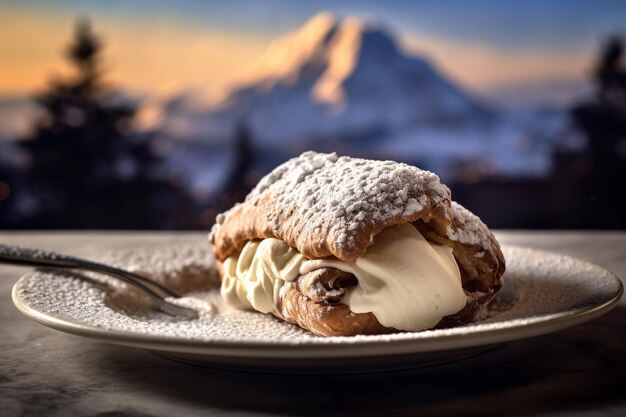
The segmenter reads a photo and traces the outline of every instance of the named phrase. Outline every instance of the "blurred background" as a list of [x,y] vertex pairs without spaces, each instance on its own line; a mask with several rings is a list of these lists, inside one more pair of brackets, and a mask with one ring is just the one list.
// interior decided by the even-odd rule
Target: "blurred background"
[[626,2],[602,0],[506,1],[351,1],[233,0],[226,2],[143,0],[125,2],[20,0],[0,3],[0,228],[5,229],[207,229],[218,213],[241,199],[260,178],[278,164],[308,149],[405,162],[436,172],[452,190],[453,198],[480,215],[489,226],[504,228],[626,228],[626,72],[624,50],[626,23]]

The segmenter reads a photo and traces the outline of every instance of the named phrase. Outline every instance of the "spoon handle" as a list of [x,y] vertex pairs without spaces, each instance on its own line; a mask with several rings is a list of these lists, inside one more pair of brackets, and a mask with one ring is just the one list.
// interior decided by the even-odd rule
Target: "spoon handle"
[[0,263],[22,266],[29,266],[62,269],[71,269],[84,270],[103,273],[121,280],[140,289],[152,297],[160,309],[168,314],[179,315],[192,318],[197,317],[197,311],[178,306],[167,302],[164,298],[171,297],[177,298],[181,296],[166,287],[141,275],[107,265],[43,250],[10,245],[0,244]]

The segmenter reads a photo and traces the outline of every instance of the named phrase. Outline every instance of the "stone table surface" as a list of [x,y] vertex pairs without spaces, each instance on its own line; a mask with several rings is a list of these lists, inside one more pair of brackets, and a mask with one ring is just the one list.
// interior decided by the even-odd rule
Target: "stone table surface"
[[[573,416],[626,416],[626,302],[623,298],[614,310],[600,318],[579,326],[547,335],[514,342],[472,358],[434,367],[394,373],[353,376],[288,376],[251,374],[213,370],[170,362],[138,349],[120,347],[65,334],[35,323],[18,312],[11,300],[11,286],[25,270],[0,264],[0,416],[124,416],[203,416],[221,413],[237,416],[270,415],[343,415],[526,416],[530,415]],[[85,257],[92,256],[106,250],[185,242],[204,242],[205,233],[117,232],[0,232],[0,242],[42,248]],[[626,277],[626,232],[555,232],[499,231],[496,235],[502,243],[543,249],[585,259],[608,269],[622,278]]]

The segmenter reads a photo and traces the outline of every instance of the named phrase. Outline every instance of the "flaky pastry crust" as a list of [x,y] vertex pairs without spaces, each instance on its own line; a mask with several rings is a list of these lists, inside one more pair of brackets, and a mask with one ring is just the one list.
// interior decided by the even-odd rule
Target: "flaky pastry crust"
[[[505,261],[497,241],[484,223],[469,211],[451,200],[450,191],[435,174],[404,164],[387,161],[374,161],[308,152],[278,167],[261,181],[243,202],[220,216],[210,235],[215,255],[219,263],[239,252],[248,241],[272,237],[282,240],[312,260],[332,256],[351,263],[365,253],[377,234],[386,228],[410,222],[431,242],[451,247],[460,269],[464,289],[468,297],[467,307],[447,320],[466,322],[471,321],[487,302],[491,300],[502,284],[501,278],[505,268]],[[325,268],[298,277],[296,281],[286,284],[275,315],[320,335],[331,336],[387,333],[396,330],[382,326],[372,313],[359,314],[351,312],[347,306],[338,302],[345,293],[358,282],[352,275],[330,268]]]

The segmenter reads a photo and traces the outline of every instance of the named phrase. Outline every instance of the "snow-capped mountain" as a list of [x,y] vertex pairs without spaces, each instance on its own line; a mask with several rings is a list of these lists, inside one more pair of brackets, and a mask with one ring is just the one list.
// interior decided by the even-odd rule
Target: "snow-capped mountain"
[[[232,155],[233,138],[239,126],[245,125],[259,154],[255,167],[263,172],[297,153],[310,149],[405,161],[436,172],[446,180],[459,180],[467,170],[474,175],[547,176],[551,169],[554,140],[568,125],[564,111],[541,112],[531,117],[527,111],[494,110],[443,76],[426,58],[407,53],[399,46],[391,32],[379,24],[352,17],[340,18],[324,12],[312,18],[302,28],[275,41],[242,80],[224,91],[219,100],[205,101],[201,92],[185,93],[153,106],[153,127],[163,137],[210,145],[213,155],[221,145]],[[186,164],[192,182],[210,168],[205,165]]]
[[177,134],[186,133],[210,141],[229,138],[238,124],[246,124],[255,140],[266,145],[310,139],[321,140],[374,131],[388,136],[414,126],[469,125],[488,121],[492,116],[491,111],[444,77],[424,58],[407,54],[400,49],[391,34],[380,25],[352,17],[340,19],[326,12],[314,17],[299,30],[275,41],[243,80],[227,92],[220,101],[210,106],[185,97],[178,97],[165,106],[160,127],[175,129]]

